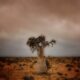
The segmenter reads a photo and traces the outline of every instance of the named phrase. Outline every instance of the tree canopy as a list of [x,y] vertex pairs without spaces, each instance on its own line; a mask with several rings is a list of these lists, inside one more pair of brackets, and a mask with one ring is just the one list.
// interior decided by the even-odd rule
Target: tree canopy
[[33,37],[30,37],[27,42],[26,44],[31,48],[32,52],[33,52],[39,48],[42,47],[44,48],[51,45],[52,47],[54,44],[55,42],[56,44],[56,40],[52,39],[51,41],[46,41],[46,37],[43,35],[38,36],[37,38]]

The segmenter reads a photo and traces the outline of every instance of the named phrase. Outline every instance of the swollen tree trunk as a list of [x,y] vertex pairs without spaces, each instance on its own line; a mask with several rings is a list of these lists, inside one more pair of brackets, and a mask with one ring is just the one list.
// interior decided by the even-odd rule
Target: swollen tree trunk
[[39,47],[38,50],[38,57],[44,57],[44,48],[43,47]]
[[46,58],[44,56],[44,51],[43,47],[39,47],[38,53],[38,57],[37,62],[34,66],[36,72],[39,73],[46,73],[47,71]]

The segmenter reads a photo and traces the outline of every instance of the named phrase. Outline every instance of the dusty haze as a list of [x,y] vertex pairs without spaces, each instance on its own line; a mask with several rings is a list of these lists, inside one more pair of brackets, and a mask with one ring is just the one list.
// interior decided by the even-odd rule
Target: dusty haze
[[47,38],[47,40],[53,39],[52,38],[57,40],[56,46],[55,44],[53,48],[46,48],[45,53],[48,56],[80,56],[80,0],[0,0],[0,56],[35,56],[36,54],[37,53],[32,54],[28,46],[26,46],[26,42],[28,38],[29,37],[33,36],[37,36],[41,34],[44,34]]

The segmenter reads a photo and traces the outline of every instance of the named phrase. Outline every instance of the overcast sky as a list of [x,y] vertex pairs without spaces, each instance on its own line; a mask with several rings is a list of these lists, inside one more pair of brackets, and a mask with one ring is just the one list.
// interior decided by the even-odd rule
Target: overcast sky
[[36,37],[42,34],[43,34],[46,36],[47,40],[54,39],[56,39],[57,43],[55,44],[53,48],[49,47],[45,49],[45,55],[50,56],[80,56],[80,0],[0,0],[0,56],[34,56],[36,55],[36,51],[33,55],[29,48],[26,44],[27,39],[32,36],[34,36]]

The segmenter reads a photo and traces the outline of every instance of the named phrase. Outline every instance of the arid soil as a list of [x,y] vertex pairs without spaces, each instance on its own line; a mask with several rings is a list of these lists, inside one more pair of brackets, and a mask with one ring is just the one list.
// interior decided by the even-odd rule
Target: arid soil
[[37,62],[37,58],[33,57],[14,57],[16,58],[9,57],[11,58],[7,57],[3,58],[1,56],[0,61],[0,78],[4,78],[3,77],[7,79],[5,80],[28,80],[23,78],[26,77],[31,77],[31,80],[80,80],[80,59],[79,57],[75,58],[67,58],[59,57],[61,58],[52,57],[48,57],[46,58],[49,63],[49,67],[47,73],[43,74],[37,74],[35,71],[33,65],[34,67],[36,60]]

